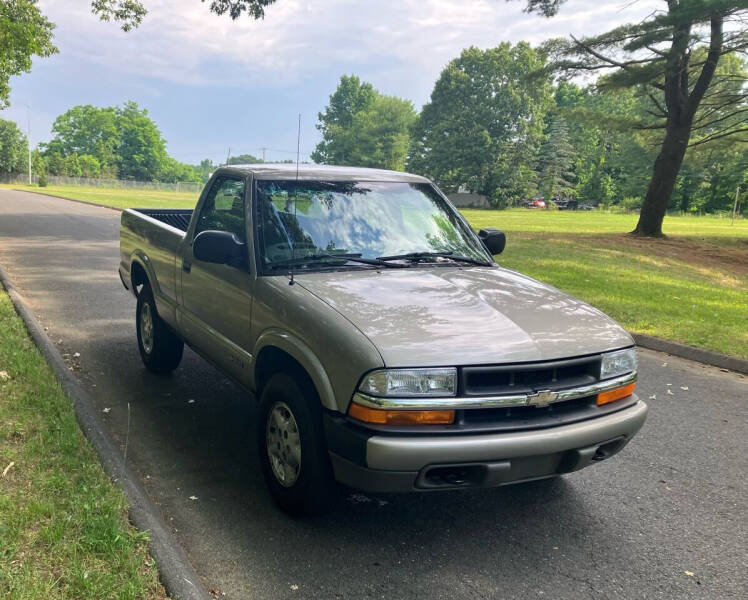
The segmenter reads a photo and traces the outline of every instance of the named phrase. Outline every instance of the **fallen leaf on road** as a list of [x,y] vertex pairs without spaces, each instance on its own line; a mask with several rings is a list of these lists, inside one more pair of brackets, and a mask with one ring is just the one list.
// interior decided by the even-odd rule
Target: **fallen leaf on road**
[[650,398],[649,399],[653,400],[656,399],[656,395],[652,395],[648,397]]
[[109,407],[105,408],[104,408],[102,412],[107,413],[109,413],[111,410],[111,408],[107,408]]
[[668,364],[669,363],[665,362],[662,364],[662,367],[666,367]]
[[554,551],[559,549],[559,547],[555,546],[552,547],[552,548]]
[[290,587],[290,589],[295,591],[299,589],[299,586],[295,584],[292,584]]
[[669,395],[674,395],[673,393],[669,388],[667,391],[668,396]]
[[681,388],[680,389],[684,391],[688,391],[689,390],[688,386],[681,386]]
[[198,500],[198,497],[193,495],[194,496],[190,496],[189,499],[193,501]]
[[74,358],[79,358],[81,356],[79,352],[75,352],[73,355]]
[[0,381],[7,381],[10,379],[10,375],[6,371],[2,370],[4,371],[0,371]]
[[15,462],[11,461],[5,468],[2,473],[2,477],[4,478],[10,470],[15,464]]
[[189,404],[195,403],[195,400],[194,399],[190,399],[186,402]]
[[359,493],[355,493],[350,495],[348,499],[355,503],[359,504],[363,503],[367,503],[373,501],[368,497],[363,494]]
[[696,574],[695,573],[687,570],[683,572],[687,575],[687,576],[692,577]]
[[674,384],[670,383],[665,384],[668,386],[672,386]]

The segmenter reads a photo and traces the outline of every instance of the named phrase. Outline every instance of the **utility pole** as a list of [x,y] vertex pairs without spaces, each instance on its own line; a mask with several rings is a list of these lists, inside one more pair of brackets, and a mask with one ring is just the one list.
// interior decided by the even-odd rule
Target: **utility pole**
[[32,157],[31,150],[30,127],[30,105],[27,104],[27,136],[28,158],[28,183],[30,187],[32,184]]
[[229,147],[226,161],[226,165],[228,166],[231,154],[231,148]]
[[269,148],[265,147],[261,147],[263,148],[260,148],[262,152],[262,162],[265,163],[266,161],[266,150]]

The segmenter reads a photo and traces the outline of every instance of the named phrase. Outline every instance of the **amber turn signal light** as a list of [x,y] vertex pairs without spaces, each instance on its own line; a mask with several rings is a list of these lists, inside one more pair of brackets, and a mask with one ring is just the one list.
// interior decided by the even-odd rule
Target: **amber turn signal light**
[[392,410],[372,409],[352,402],[349,409],[349,416],[363,422],[367,423],[383,425],[399,425],[403,426],[416,425],[440,425],[451,424],[454,422],[455,410]]
[[636,383],[634,382],[619,388],[598,394],[596,403],[599,406],[619,400],[629,396],[633,394],[635,389]]

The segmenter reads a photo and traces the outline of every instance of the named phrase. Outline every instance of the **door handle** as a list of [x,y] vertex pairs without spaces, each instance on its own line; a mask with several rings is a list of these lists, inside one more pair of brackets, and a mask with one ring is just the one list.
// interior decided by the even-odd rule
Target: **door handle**
[[185,273],[190,273],[191,269],[191,263],[187,261],[183,261],[183,266],[182,264],[183,271],[187,272]]

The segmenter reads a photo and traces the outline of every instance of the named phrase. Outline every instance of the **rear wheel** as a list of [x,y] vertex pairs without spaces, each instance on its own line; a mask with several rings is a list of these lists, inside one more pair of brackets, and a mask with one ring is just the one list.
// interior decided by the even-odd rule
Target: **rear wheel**
[[181,339],[173,333],[158,315],[150,286],[145,284],[137,296],[136,321],[136,326],[138,346],[142,361],[148,370],[155,373],[168,373],[177,368],[181,361],[184,345]]
[[323,433],[320,403],[316,394],[306,382],[298,383],[299,377],[293,377],[285,373],[277,373],[271,377],[263,387],[260,397],[260,408],[257,426],[258,451],[265,481],[274,500],[284,511],[294,516],[322,514],[328,508],[331,495],[335,485]]

